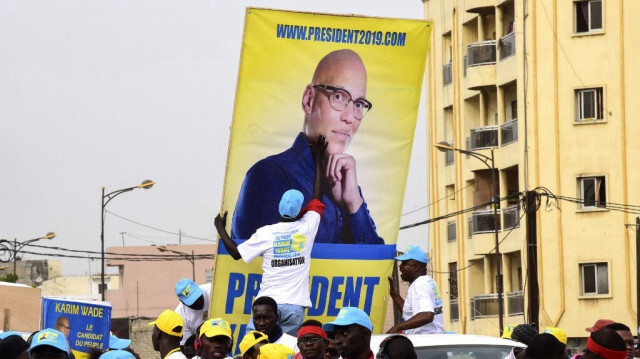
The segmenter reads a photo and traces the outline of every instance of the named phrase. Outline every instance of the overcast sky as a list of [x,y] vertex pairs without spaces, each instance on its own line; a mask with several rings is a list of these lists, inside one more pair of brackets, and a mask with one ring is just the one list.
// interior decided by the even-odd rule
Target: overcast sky
[[[213,219],[220,206],[245,12],[247,6],[294,10],[401,18],[423,19],[423,6],[421,0],[277,1],[168,1],[164,0],[0,1],[0,238],[23,241],[56,231],[57,238],[40,244],[100,252],[100,221],[101,187],[105,185],[107,192],[136,185],[146,178],[158,183],[150,190],[136,190],[117,197],[107,207],[108,211],[151,227],[175,233],[183,231],[183,244],[203,243],[216,238]],[[403,217],[402,223],[407,224],[427,219],[427,201],[424,98],[419,113],[403,213],[418,210]],[[139,245],[178,243],[178,236],[135,224],[107,213],[105,230],[106,246]],[[100,262],[83,259],[63,260],[63,274],[99,273]],[[418,243],[427,249],[427,226],[400,232],[398,247],[402,250],[408,243]],[[32,259],[44,257],[25,255]]]

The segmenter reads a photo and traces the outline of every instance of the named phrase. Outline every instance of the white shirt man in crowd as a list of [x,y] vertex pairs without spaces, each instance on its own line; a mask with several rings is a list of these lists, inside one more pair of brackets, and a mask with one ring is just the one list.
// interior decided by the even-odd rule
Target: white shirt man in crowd
[[[276,301],[280,327],[291,336],[295,336],[304,319],[304,309],[311,306],[309,287],[309,274],[311,259],[311,252],[324,208],[322,201],[323,161],[327,145],[324,136],[320,135],[312,150],[315,163],[315,172],[313,197],[304,210],[300,212],[304,199],[303,193],[295,189],[290,189],[284,193],[279,204],[281,222],[259,228],[248,240],[238,245],[230,237],[225,229],[227,213],[215,217],[215,226],[229,255],[236,260],[242,258],[247,264],[259,256],[263,257],[262,266],[263,274],[258,297],[270,297]],[[251,320],[247,326],[247,331],[254,330],[254,324]]]
[[179,281],[175,286],[175,292],[181,303],[176,307],[175,312],[181,316],[184,322],[184,333],[180,345],[183,346],[188,338],[196,334],[198,328],[208,316],[208,310],[210,305],[211,291],[211,284],[209,283],[198,286],[191,280],[184,278]]
[[393,281],[390,277],[390,295],[396,308],[403,311],[403,321],[392,327],[387,333],[422,334],[435,334],[444,333],[442,300],[435,280],[426,274],[426,267],[428,260],[426,254],[420,247],[411,245],[404,254],[395,258],[397,261],[401,261],[399,268],[401,275],[401,279],[411,284],[405,301],[395,289]]

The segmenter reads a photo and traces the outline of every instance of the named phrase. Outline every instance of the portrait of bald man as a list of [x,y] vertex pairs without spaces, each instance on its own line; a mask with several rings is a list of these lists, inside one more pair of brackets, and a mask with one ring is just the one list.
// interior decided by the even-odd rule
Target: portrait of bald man
[[235,239],[248,239],[258,228],[279,222],[278,203],[283,193],[291,188],[303,192],[305,204],[311,201],[314,176],[314,161],[310,147],[320,134],[325,136],[328,143],[324,162],[325,172],[325,185],[322,202],[326,206],[316,238],[316,243],[384,244],[384,240],[378,236],[375,223],[371,217],[361,189],[358,184],[356,159],[346,152],[358,129],[374,105],[366,98],[367,82],[367,72],[361,57],[353,50],[344,49],[331,52],[319,61],[310,83],[304,89],[302,96],[302,108],[304,116],[302,131],[298,134],[290,148],[283,152],[263,159],[254,164],[247,173],[240,190],[232,220],[231,237]]

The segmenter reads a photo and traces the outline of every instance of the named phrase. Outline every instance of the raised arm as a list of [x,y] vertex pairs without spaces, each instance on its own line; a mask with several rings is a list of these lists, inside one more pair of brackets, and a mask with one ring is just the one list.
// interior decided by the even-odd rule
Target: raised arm
[[315,172],[313,192],[312,199],[322,200],[322,190],[324,174],[324,169],[323,165],[324,157],[328,144],[324,135],[319,135],[318,139],[314,145],[312,145],[312,152],[314,157],[315,163]]
[[218,214],[214,219],[214,223],[218,233],[226,249],[234,260],[237,260],[241,258],[241,256],[238,250],[238,245],[231,239],[226,230],[226,224],[227,212],[225,211],[223,215]]

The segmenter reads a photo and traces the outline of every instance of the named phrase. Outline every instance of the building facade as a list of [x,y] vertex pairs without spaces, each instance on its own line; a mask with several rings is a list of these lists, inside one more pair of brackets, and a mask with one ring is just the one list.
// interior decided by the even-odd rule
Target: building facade
[[[209,245],[168,245],[164,254],[175,255],[172,251],[197,255],[210,255],[212,259],[200,259],[196,257],[193,266],[187,255],[181,260],[177,254],[177,260],[151,261],[142,261],[119,259],[107,259],[107,266],[117,267],[119,279],[115,282],[119,283],[119,289],[112,288],[107,284],[106,300],[112,303],[112,318],[144,317],[155,318],[165,309],[175,309],[179,302],[174,291],[175,284],[182,278],[191,278],[195,272],[195,282],[200,285],[211,281],[211,272],[214,262],[213,258],[216,248],[214,244]],[[117,254],[156,255],[162,254],[156,246],[128,246],[124,247],[113,247],[107,248],[107,252]]]
[[[425,18],[434,21],[426,84],[430,198],[436,203],[429,208],[431,219],[453,213],[457,215],[430,224],[431,251],[436,280],[441,284],[444,297],[447,329],[462,333],[498,335],[494,228],[499,230],[501,272],[504,285],[505,325],[527,322],[527,287],[526,224],[520,194],[531,190],[560,196],[550,201],[543,195],[536,215],[538,271],[540,294],[539,327],[556,326],[565,330],[570,338],[569,348],[587,335],[584,329],[600,318],[610,318],[636,329],[636,280],[635,225],[640,202],[638,144],[640,125],[634,115],[640,113],[640,103],[632,98],[640,85],[640,71],[632,61],[639,52],[640,23],[631,17],[640,12],[640,2],[605,0],[424,0]],[[441,142],[494,159],[494,164],[456,151],[441,152],[433,146]],[[493,221],[493,175],[496,180],[499,221]]]

